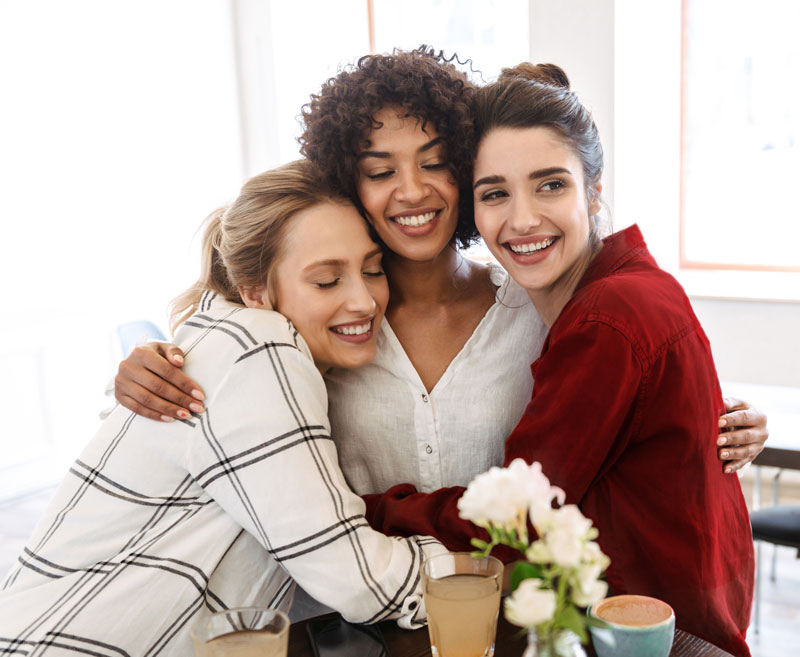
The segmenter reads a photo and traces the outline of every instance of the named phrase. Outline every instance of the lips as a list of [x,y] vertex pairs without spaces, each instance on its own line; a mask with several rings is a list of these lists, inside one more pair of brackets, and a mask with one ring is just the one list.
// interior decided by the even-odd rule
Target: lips
[[546,235],[535,235],[522,238],[515,238],[502,244],[514,261],[520,264],[527,265],[537,264],[547,258],[551,251],[553,246],[560,240],[560,236]]
[[395,216],[391,217],[391,219],[402,226],[411,227],[418,227],[423,226],[431,222],[436,216],[438,211],[430,211],[411,215]]
[[525,254],[537,252],[547,248],[553,244],[557,238],[552,237],[548,237],[538,241],[533,241],[520,244],[515,244],[507,243],[510,250],[516,254]]
[[359,344],[359,343],[368,342],[373,336],[373,329],[374,317],[363,319],[352,322],[329,327],[329,329],[337,338],[347,342]]

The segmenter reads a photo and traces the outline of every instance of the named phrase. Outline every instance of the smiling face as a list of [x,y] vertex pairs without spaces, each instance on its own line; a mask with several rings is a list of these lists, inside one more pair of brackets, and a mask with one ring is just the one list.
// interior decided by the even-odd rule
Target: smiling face
[[[380,247],[369,237],[367,225],[354,207],[346,203],[325,202],[302,211],[292,216],[273,272],[275,309],[291,320],[308,345],[317,367],[323,372],[331,367],[354,368],[368,363],[375,357],[377,333],[389,296],[388,286],[381,265]],[[257,303],[245,297],[247,306],[271,308],[267,286],[256,288]]]
[[597,182],[591,186],[597,193],[588,198],[580,159],[551,128],[544,127],[525,128],[497,128],[490,131],[480,144],[474,167],[474,193],[476,224],[488,247],[500,263],[519,284],[526,289],[537,307],[555,300],[566,303],[589,264],[593,254],[590,217],[600,210],[599,194],[602,186]]
[[440,255],[453,238],[458,218],[458,188],[446,161],[442,142],[431,123],[422,130],[422,121],[414,117],[404,117],[404,109],[396,107],[385,107],[375,114],[375,120],[384,125],[369,132],[367,147],[359,155],[357,189],[359,197],[376,232],[387,246],[400,257],[418,261],[430,261]]

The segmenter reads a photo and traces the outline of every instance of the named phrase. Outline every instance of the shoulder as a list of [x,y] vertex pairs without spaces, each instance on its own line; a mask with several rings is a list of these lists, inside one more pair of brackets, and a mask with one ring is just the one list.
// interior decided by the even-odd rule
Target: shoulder
[[689,300],[680,284],[669,274],[658,267],[650,255],[645,251],[632,257],[616,269],[580,288],[565,309],[554,326],[561,330],[571,326],[601,324],[620,334],[631,343],[645,360],[649,360],[649,356],[697,329],[699,324],[692,310]]
[[224,353],[230,355],[240,355],[267,344],[276,348],[295,350],[311,359],[310,351],[302,337],[286,317],[277,312],[268,310],[248,308],[217,298],[205,309],[199,310],[189,317],[176,333],[175,340],[188,354],[188,350],[213,348],[216,353]]

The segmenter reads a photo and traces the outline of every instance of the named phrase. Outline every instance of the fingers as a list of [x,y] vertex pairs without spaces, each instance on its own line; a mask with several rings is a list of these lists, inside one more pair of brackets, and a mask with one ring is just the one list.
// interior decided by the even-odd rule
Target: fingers
[[182,350],[178,347],[170,343],[154,342],[153,344],[157,345],[159,353],[171,363],[178,367],[182,367],[184,363],[184,356]]
[[739,410],[727,413],[721,416],[719,420],[719,424],[720,428],[727,427],[766,427],[766,416],[755,408],[749,408],[746,410]]
[[187,419],[191,412],[200,413],[205,410],[202,401],[205,397],[199,387],[176,367],[166,360],[165,356],[175,362],[175,356],[183,357],[180,350],[172,345],[160,343],[137,347],[126,360],[121,363],[115,381],[115,394],[119,402],[128,409],[152,419],[170,420],[174,418]]
[[751,463],[753,459],[746,459],[742,460],[736,460],[725,463],[724,468],[725,474],[731,474],[736,472],[740,470]]
[[722,432],[718,435],[717,446],[729,445],[733,446],[737,445],[752,444],[758,445],[763,449],[764,444],[769,436],[769,431],[764,427],[738,427],[733,430]]
[[737,398],[727,397],[723,399],[727,411],[743,410],[749,408],[749,404],[746,402]]

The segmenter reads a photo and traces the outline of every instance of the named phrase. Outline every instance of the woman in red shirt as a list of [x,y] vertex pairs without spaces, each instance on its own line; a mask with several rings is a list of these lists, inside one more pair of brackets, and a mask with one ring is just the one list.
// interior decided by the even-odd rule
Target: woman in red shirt
[[[606,576],[613,592],[653,595],[668,602],[675,608],[677,625],[737,655],[750,655],[745,640],[753,593],[754,556],[748,514],[737,478],[724,476],[717,461],[714,443],[723,403],[709,344],[679,283],[655,264],[636,225],[600,240],[598,222],[603,154],[596,128],[559,67],[526,65],[504,72],[499,81],[478,91],[475,104],[477,151],[473,174],[476,223],[491,252],[528,294],[550,330],[541,354],[532,367],[535,379],[532,401],[506,444],[506,463],[518,457],[540,462],[553,484],[566,490],[567,502],[577,504],[599,529],[599,544],[612,561]],[[472,530],[456,518],[455,502],[462,491],[451,489],[423,497],[397,487],[386,496],[372,500],[370,522],[387,533],[431,531],[453,548]]]

